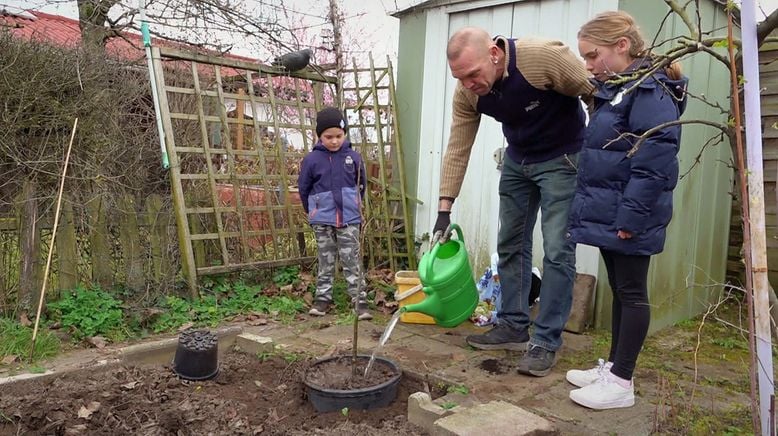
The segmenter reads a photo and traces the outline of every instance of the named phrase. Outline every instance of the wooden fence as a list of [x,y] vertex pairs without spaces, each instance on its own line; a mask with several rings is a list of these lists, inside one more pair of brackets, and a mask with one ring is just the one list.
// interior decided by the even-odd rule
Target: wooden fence
[[[126,295],[140,297],[151,289],[172,287],[180,270],[174,223],[169,202],[159,195],[152,195],[140,202],[131,196],[124,196],[110,203],[99,196],[82,205],[64,200],[54,251],[47,295],[53,299],[63,290],[75,289],[79,284],[99,286],[104,289],[122,288]],[[33,184],[27,183],[12,216],[0,216],[0,312],[10,312],[17,308],[28,309],[38,298],[52,233],[53,217],[39,212],[50,208],[39,200]]]
[[[764,197],[765,204],[768,262],[770,283],[775,287],[778,283],[778,192],[775,187],[778,180],[778,44],[770,43],[763,46],[760,50],[760,67],[761,111],[763,131]],[[738,202],[734,200],[733,205],[730,233],[729,253],[727,267],[729,276],[734,279],[739,280],[742,276],[744,268],[741,251],[743,239],[741,214]]]

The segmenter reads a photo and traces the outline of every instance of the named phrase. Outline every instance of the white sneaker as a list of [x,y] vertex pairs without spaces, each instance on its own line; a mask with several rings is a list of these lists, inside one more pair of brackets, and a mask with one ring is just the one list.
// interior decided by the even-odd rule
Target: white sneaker
[[600,377],[608,372],[614,363],[610,362],[606,362],[602,359],[598,359],[598,365],[594,368],[587,370],[575,370],[575,369],[567,371],[566,376],[566,380],[577,387],[583,387],[591,384],[597,381]]
[[634,383],[631,383],[629,388],[625,388],[618,384],[613,378],[613,376],[608,373],[599,378],[596,382],[578,389],[572,390],[569,395],[571,400],[583,406],[593,409],[600,410],[630,407],[634,405]]

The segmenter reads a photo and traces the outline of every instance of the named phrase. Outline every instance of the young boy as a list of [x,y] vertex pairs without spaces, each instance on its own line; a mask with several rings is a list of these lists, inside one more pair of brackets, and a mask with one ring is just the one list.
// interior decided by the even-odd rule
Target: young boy
[[317,113],[316,132],[319,140],[308,155],[303,159],[298,184],[301,201],[315,234],[318,247],[318,269],[317,287],[314,303],[308,314],[319,316],[325,315],[333,301],[332,290],[333,275],[338,254],[348,286],[347,291],[353,302],[358,299],[356,312],[360,320],[373,319],[368,309],[361,271],[360,238],[361,215],[360,208],[365,189],[365,171],[361,156],[352,147],[346,136],[347,125],[341,112],[337,108],[329,107]]

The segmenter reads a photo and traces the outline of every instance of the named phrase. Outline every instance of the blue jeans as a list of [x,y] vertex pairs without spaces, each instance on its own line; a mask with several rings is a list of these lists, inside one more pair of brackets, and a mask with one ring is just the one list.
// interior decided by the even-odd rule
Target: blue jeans
[[533,231],[540,207],[544,251],[542,284],[540,291],[539,313],[535,320],[530,343],[554,352],[562,345],[561,334],[567,321],[572,301],[572,290],[575,274],[575,246],[567,232],[569,212],[576,186],[576,176],[577,154],[561,156],[545,162],[526,164],[516,163],[506,154],[499,185],[500,205],[500,227],[498,235],[499,272],[502,290],[502,307],[498,316],[501,322],[516,330],[528,329],[530,323],[528,301],[531,282]]

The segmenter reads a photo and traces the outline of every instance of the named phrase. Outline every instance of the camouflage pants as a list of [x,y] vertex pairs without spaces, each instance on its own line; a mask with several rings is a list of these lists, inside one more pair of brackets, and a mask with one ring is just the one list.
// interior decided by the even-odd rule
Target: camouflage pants
[[318,247],[318,273],[315,300],[333,302],[332,286],[336,263],[339,256],[347,286],[347,291],[352,300],[358,296],[360,301],[365,301],[366,297],[364,280],[361,270],[360,239],[360,228],[359,224],[338,228],[333,226],[312,224]]

